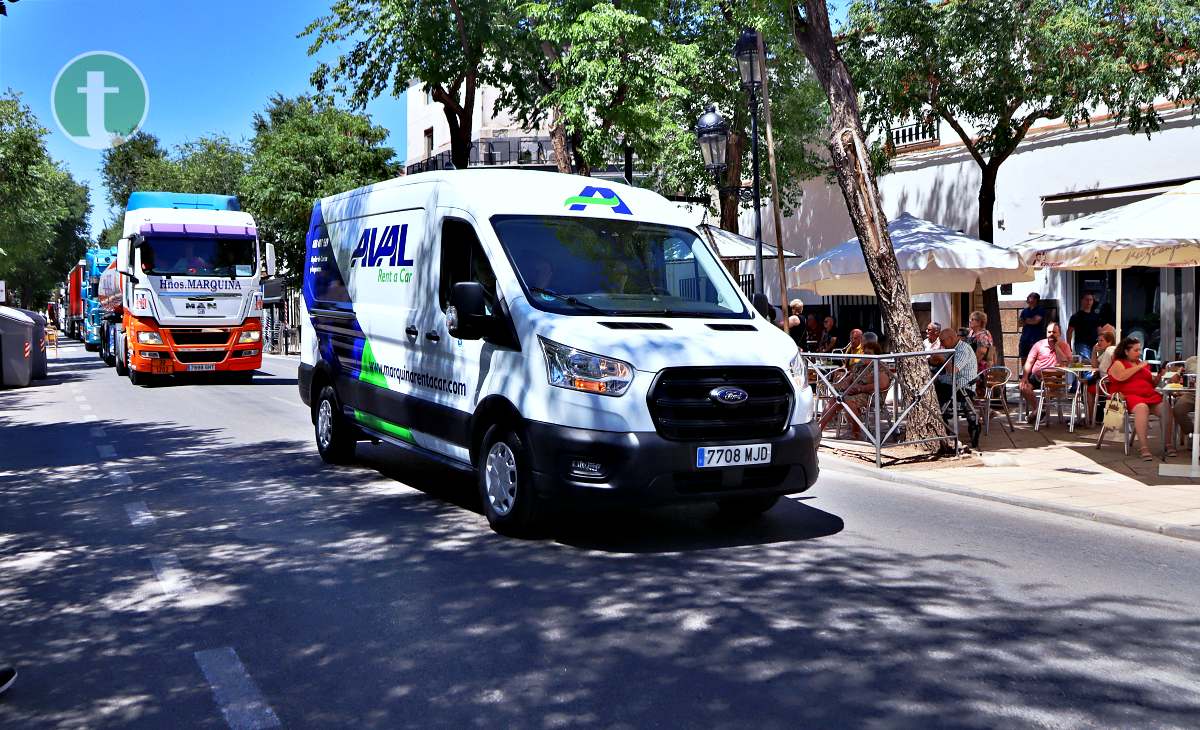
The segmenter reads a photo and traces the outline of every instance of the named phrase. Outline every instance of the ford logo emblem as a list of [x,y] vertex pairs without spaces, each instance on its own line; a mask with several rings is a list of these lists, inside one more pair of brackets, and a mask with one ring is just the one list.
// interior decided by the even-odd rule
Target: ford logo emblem
[[738,405],[748,400],[749,394],[744,390],[740,388],[727,386],[715,388],[709,393],[710,399],[717,403],[725,405]]

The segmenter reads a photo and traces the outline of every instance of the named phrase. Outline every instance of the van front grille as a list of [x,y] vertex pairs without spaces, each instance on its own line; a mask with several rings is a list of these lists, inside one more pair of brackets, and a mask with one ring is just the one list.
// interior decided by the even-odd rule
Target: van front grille
[[[769,367],[683,367],[664,369],[652,385],[648,399],[649,409],[658,433],[666,439],[686,441],[740,441],[777,436],[787,428],[792,409],[793,393],[790,383],[781,370]],[[717,403],[709,394],[721,386],[737,387],[745,391],[749,398],[738,404]]]

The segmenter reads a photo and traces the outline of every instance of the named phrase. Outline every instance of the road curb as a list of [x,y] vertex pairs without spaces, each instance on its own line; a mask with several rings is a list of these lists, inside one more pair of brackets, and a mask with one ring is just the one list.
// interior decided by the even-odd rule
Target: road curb
[[1010,505],[1085,520],[1129,528],[1187,540],[1200,542],[1200,527],[1157,523],[1152,520],[1129,517],[1091,509],[1057,505],[1043,501],[1001,494],[983,492],[933,480],[916,478],[858,465],[844,458],[828,454],[821,454],[822,470],[867,477],[895,484],[913,485],[926,489]]

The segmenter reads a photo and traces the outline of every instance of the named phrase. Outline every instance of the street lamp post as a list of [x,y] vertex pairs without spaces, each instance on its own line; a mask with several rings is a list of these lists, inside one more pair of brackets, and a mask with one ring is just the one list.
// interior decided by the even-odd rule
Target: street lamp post
[[755,262],[755,292],[760,294],[764,292],[764,273],[761,216],[761,195],[758,153],[758,93],[762,83],[760,72],[758,34],[754,29],[747,28],[742,31],[735,47],[735,55],[743,86],[749,96],[751,123],[752,186],[754,215],[754,236],[756,245]]

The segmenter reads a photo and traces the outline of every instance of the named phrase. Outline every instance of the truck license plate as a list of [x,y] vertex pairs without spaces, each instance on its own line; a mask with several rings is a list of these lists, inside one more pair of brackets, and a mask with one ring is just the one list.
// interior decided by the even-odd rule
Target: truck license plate
[[215,364],[191,364],[187,366],[187,372],[211,371],[215,371],[216,367]]
[[715,468],[753,465],[771,463],[772,444],[751,444],[749,445],[725,446],[697,447],[696,464],[697,468]]

